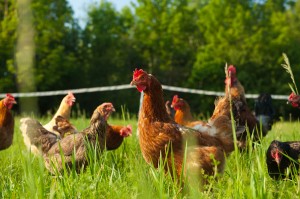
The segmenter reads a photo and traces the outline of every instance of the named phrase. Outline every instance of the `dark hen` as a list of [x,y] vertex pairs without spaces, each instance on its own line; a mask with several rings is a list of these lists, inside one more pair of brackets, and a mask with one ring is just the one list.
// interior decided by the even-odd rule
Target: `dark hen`
[[259,95],[259,96],[255,101],[255,113],[256,119],[262,123],[263,128],[267,130],[271,130],[273,123],[275,111],[273,106],[272,103],[272,99],[271,95],[266,93],[263,93]]
[[273,140],[270,145],[267,151],[266,156],[266,161],[268,169],[269,176],[274,179],[283,179],[287,177],[291,178],[292,176],[293,175],[286,176],[287,168],[291,167],[291,174],[295,172],[296,170],[298,175],[299,164],[298,157],[299,159],[300,149],[300,141],[282,142],[275,140]]

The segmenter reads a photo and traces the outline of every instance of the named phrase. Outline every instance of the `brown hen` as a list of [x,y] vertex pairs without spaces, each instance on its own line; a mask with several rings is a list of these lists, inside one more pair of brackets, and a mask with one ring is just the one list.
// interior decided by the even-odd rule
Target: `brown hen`
[[182,98],[179,98],[176,94],[173,98],[171,106],[175,111],[175,115],[174,118],[175,122],[181,125],[185,126],[198,130],[202,128],[202,127],[206,125],[206,122],[194,119],[191,112],[190,107],[187,101]]
[[[168,171],[174,168],[178,176],[187,171],[196,171],[199,175],[202,169],[205,174],[212,175],[216,172],[222,173],[225,165],[225,156],[231,153],[234,149],[231,123],[229,117],[222,115],[211,121],[199,131],[185,127],[174,122],[167,113],[163,97],[163,92],[161,84],[153,75],[149,74],[141,69],[139,70],[135,69],[131,85],[135,85],[139,91],[144,93],[142,105],[139,115],[138,123],[139,139],[140,146],[143,156],[147,163],[152,164],[157,168],[159,165],[164,163],[159,160],[166,160],[165,170]],[[183,169],[185,148],[187,151],[187,158],[184,172]]]
[[13,141],[14,129],[14,118],[11,112],[10,113],[11,108],[12,110],[13,104],[16,104],[16,102],[14,98],[11,94],[6,94],[6,97],[0,101],[0,150],[2,150],[6,149],[11,146],[11,145]]

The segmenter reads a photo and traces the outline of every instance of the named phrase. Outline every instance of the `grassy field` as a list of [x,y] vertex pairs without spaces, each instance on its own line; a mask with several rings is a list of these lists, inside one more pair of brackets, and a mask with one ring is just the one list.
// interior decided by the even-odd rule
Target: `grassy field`
[[[15,135],[13,145],[8,149],[0,152],[0,198],[119,198],[213,198],[294,198],[299,195],[300,187],[299,178],[293,180],[275,181],[268,176],[265,161],[265,152],[269,144],[274,139],[285,140],[300,140],[300,122],[279,122],[274,124],[273,128],[265,138],[261,144],[256,144],[253,149],[242,154],[237,151],[231,154],[227,161],[226,169],[223,175],[211,180],[210,184],[206,186],[204,190],[199,191],[198,187],[186,184],[183,190],[175,183],[160,169],[155,169],[144,161],[140,150],[136,133],[137,121],[133,119],[128,121],[114,119],[110,119],[108,123],[115,124],[124,124],[131,123],[134,132],[132,137],[127,138],[120,148],[114,151],[106,151],[101,157],[99,161],[95,161],[87,168],[85,172],[78,174],[74,172],[64,174],[60,176],[54,176],[48,173],[43,164],[42,158],[38,157],[33,157],[26,149],[23,143],[23,138],[19,129],[19,118],[16,118]],[[80,129],[86,128],[90,120],[85,119],[75,119],[71,121]],[[39,121],[46,121],[44,118]]]

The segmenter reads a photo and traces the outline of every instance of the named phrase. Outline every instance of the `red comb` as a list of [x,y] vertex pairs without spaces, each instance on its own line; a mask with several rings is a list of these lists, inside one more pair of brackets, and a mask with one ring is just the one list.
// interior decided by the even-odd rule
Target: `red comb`
[[176,103],[178,100],[178,95],[174,95],[172,102],[172,104]]
[[133,72],[133,77],[134,79],[138,77],[145,72],[141,69],[137,70],[139,69],[135,69],[134,74]]
[[229,71],[232,73],[236,73],[236,68],[232,65],[231,64],[228,68],[228,72]]
[[289,100],[290,100],[294,99],[292,98],[296,96],[294,92],[292,92],[289,96]]
[[6,97],[13,99],[15,98],[9,93],[8,94],[7,92]]

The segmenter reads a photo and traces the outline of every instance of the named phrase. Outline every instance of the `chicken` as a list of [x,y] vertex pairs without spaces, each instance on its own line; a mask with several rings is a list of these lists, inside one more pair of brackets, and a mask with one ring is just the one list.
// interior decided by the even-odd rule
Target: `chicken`
[[[291,174],[298,174],[299,166],[300,145],[300,141],[284,142],[276,141],[278,140],[273,140],[270,145],[266,153],[266,161],[268,169],[269,176],[274,179],[282,179],[287,177],[291,178],[292,176]],[[290,175],[286,176],[287,170],[289,168],[290,168]]]
[[[166,160],[165,170],[172,172],[174,168],[178,177],[182,172],[186,175],[188,170],[200,174],[203,169],[206,175],[212,175],[216,172],[222,173],[224,168],[226,154],[228,155],[234,150],[231,123],[229,117],[222,115],[211,121],[199,131],[179,125],[172,120],[167,113],[163,97],[163,92],[161,84],[153,75],[149,74],[141,69],[139,70],[135,69],[131,85],[135,85],[139,92],[143,91],[144,95],[138,121],[139,141],[140,147],[144,158],[147,163],[153,164],[156,168]],[[185,149],[187,149],[187,157],[184,171],[182,167],[184,163]]]
[[271,130],[273,124],[275,111],[273,106],[272,103],[272,99],[271,95],[266,93],[263,93],[259,95],[259,96],[255,101],[255,115],[257,120],[261,122],[264,129]]
[[194,119],[191,113],[190,108],[190,107],[187,101],[183,99],[178,97],[178,95],[175,95],[173,98],[171,106],[176,112],[174,118],[175,122],[181,125],[185,126],[198,130],[202,128],[202,127],[206,125],[206,122]]
[[75,134],[68,135],[55,144],[44,154],[44,158],[46,167],[51,173],[61,172],[66,165],[66,168],[72,168],[73,165],[78,173],[82,167],[86,167],[88,164],[87,154],[89,149],[96,149],[98,154],[101,154],[105,147],[106,127],[106,123],[108,118],[114,109],[113,105],[110,103],[103,103],[96,108],[91,118],[90,122],[90,126],[79,133]]
[[14,118],[11,112],[10,111],[12,108],[14,104],[16,104],[15,98],[10,94],[6,94],[6,97],[0,101],[0,150],[2,150],[6,149],[10,147],[13,141],[14,129]]
[[[237,78],[236,73],[236,68],[231,64],[226,71],[225,88],[225,95],[227,99],[232,101],[232,110],[235,120],[239,126],[247,126],[249,130],[250,136],[253,136],[253,141],[258,141],[267,134],[268,130],[264,125],[260,132],[260,126],[259,122],[251,111],[247,104],[245,96],[245,92],[243,87]],[[247,145],[247,133],[245,132],[238,137],[239,143],[239,148],[245,148]],[[230,109],[230,104],[226,102],[226,107]],[[226,111],[230,118],[230,113],[227,109]],[[214,113],[213,116],[214,118]]]
[[294,107],[297,108],[300,108],[300,95],[298,95],[293,92],[289,95],[288,102],[289,103]]
[[51,120],[51,121],[44,125],[44,128],[51,132],[55,133],[55,134],[59,135],[59,133],[54,129],[53,128],[56,124],[55,118],[58,116],[61,116],[67,120],[69,120],[70,119],[71,109],[74,104],[76,99],[73,94],[72,92],[69,92],[63,99],[57,111]]

